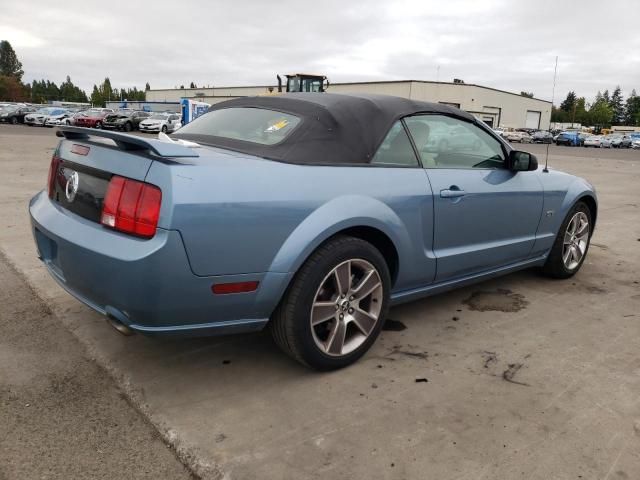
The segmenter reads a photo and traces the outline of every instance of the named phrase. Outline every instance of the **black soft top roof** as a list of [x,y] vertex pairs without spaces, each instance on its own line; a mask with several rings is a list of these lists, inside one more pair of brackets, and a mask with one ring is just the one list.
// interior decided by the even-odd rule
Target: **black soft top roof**
[[274,145],[264,145],[225,137],[181,134],[179,130],[173,137],[190,139],[211,145],[284,162],[303,164],[360,164],[369,162],[392,125],[400,118],[417,113],[439,113],[453,116],[475,122],[474,116],[455,108],[441,104],[417,101],[399,97],[369,94],[293,93],[279,95],[237,98],[216,104],[209,108],[209,112],[227,108],[242,107],[270,109],[299,116],[303,121],[281,142]]

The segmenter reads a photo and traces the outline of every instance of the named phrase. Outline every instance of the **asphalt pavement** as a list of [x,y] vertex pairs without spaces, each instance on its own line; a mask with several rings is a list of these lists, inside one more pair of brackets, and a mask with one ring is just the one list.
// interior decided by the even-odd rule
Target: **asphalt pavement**
[[193,478],[178,459],[170,446],[166,445],[154,427],[131,404],[106,371],[86,355],[84,348],[60,322],[48,307],[0,254],[0,479],[186,479]]

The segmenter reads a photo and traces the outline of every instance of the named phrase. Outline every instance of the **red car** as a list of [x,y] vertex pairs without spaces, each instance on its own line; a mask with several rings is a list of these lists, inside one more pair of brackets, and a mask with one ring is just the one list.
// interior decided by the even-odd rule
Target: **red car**
[[79,117],[75,118],[75,125],[79,127],[98,128],[98,129],[102,128],[102,124],[105,116],[111,113],[113,113],[113,109],[103,108],[94,108],[84,112],[84,115]]

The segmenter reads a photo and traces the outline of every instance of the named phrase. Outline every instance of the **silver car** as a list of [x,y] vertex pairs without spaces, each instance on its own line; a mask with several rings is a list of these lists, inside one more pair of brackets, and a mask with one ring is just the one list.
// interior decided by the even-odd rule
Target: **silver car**
[[601,146],[602,140],[602,136],[598,135],[589,135],[584,141],[584,147],[593,147],[600,148]]

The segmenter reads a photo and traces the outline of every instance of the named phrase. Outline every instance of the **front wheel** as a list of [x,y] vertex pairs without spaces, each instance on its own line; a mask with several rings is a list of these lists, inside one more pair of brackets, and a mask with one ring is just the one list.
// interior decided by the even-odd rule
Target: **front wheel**
[[592,224],[591,213],[587,205],[583,202],[578,202],[571,209],[561,226],[548,258],[543,268],[543,272],[551,277],[564,279],[573,276],[581,267],[584,261],[589,247],[592,230]]
[[99,120],[97,123],[96,121],[95,128],[98,129],[102,129],[102,124]]
[[167,126],[165,125],[164,124],[161,128],[162,133],[167,133]]
[[15,117],[11,117],[10,123],[13,125],[16,125],[18,123],[18,119]]
[[338,235],[320,247],[310,256],[297,273],[271,320],[270,328],[275,341],[283,351],[299,362],[317,370],[331,370],[348,366],[364,355],[376,339],[381,329],[386,315],[391,281],[388,267],[383,256],[373,245],[359,238]]
[[127,132],[131,132],[133,129],[133,127],[131,123],[130,122],[126,122],[124,126],[124,130]]

